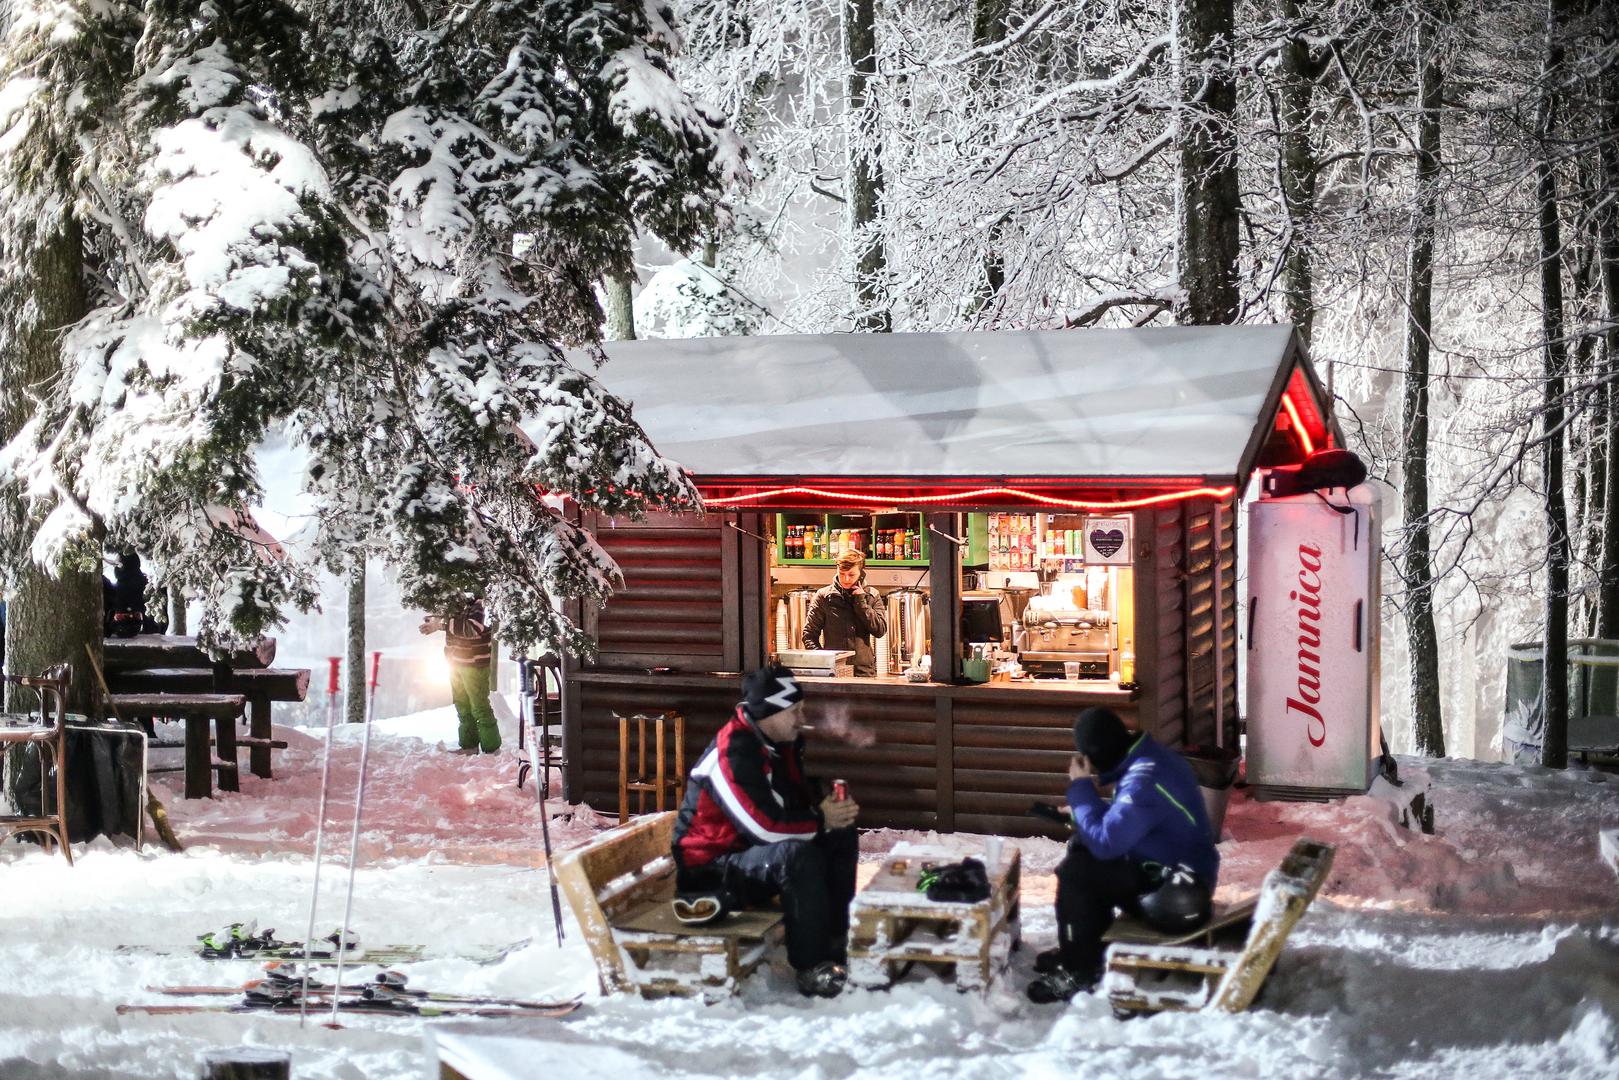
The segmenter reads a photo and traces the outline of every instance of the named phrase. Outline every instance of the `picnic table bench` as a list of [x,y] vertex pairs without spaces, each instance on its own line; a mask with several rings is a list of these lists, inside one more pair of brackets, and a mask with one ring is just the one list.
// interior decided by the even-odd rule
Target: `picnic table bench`
[[[186,798],[211,798],[214,774],[218,772],[220,789],[230,791],[240,791],[236,725],[243,715],[246,699],[240,694],[175,694],[153,693],[142,694],[112,693],[107,702],[123,718],[160,717],[183,719],[185,726],[185,774],[184,794]],[[214,724],[214,739],[211,747],[208,732],[209,720]]]
[[237,738],[237,745],[249,747],[249,767],[254,777],[272,778],[271,750],[286,745],[271,738],[271,702],[303,702],[307,697],[311,674],[310,669],[157,667],[116,671],[107,677],[114,693],[149,694],[239,694],[247,700],[249,736]]
[[[212,668],[216,661],[197,645],[195,637],[184,635],[150,634],[121,638],[104,638],[104,667],[108,672],[136,668]],[[232,653],[224,662],[233,670],[267,668],[274,660],[277,648],[276,639],[267,637],[260,639],[249,647]]]

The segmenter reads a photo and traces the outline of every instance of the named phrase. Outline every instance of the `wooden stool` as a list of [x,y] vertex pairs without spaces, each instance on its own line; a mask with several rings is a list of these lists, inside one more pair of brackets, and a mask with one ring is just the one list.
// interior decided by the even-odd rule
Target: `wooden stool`
[[[684,717],[674,709],[658,713],[627,716],[614,713],[619,722],[619,823],[624,825],[629,815],[629,792],[637,794],[637,814],[646,814],[646,794],[655,792],[657,812],[665,811],[665,797],[672,793],[677,802],[684,787]],[[666,724],[670,720],[674,729],[675,756],[673,776],[666,775]],[[650,779],[647,774],[647,723],[650,719],[654,725],[655,751],[655,774]],[[629,725],[632,718],[637,725],[636,776],[632,781],[629,771]]]

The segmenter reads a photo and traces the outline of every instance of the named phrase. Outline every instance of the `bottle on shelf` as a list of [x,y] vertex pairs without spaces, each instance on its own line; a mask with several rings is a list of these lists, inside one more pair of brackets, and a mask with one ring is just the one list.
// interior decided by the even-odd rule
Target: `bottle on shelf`
[[1120,682],[1125,683],[1133,683],[1135,679],[1135,656],[1133,649],[1132,639],[1126,638],[1122,647],[1120,655]]

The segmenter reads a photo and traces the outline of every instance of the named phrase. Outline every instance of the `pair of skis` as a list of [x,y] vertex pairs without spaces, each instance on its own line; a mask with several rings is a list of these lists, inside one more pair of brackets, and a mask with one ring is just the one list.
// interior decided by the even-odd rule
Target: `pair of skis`
[[339,1011],[432,1017],[447,1016],[518,1016],[556,1018],[570,1013],[579,1007],[579,997],[563,1001],[540,1001],[505,997],[441,993],[409,987],[406,974],[386,970],[364,984],[329,984],[311,980],[307,984],[291,963],[272,962],[266,966],[266,977],[238,985],[148,986],[147,991],[174,996],[242,996],[239,1002],[228,1004],[119,1005],[119,1014],[171,1015],[218,1012],[299,1012],[311,1006],[322,1009],[335,1008]]
[[422,959],[423,949],[416,945],[389,945],[365,949],[353,931],[335,931],[310,949],[302,942],[287,942],[275,938],[273,929],[258,932],[254,923],[236,923],[224,929],[199,936],[199,955],[205,959],[264,959],[307,960],[317,963],[335,963],[340,956],[346,961],[358,963],[403,963]]

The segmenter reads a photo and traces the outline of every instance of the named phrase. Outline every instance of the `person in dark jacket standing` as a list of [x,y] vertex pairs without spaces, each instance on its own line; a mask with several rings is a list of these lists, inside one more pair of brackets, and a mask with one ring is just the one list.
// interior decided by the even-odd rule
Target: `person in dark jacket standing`
[[[1167,931],[1191,931],[1209,920],[1220,859],[1196,778],[1184,760],[1143,733],[1130,732],[1116,713],[1102,707],[1082,711],[1073,729],[1077,754],[1071,759],[1068,802],[1076,831],[1056,872],[1059,947],[1036,957],[1037,977],[1027,995],[1036,1002],[1062,1001],[1095,986],[1103,973],[1104,937],[1120,908],[1142,915],[1149,923]],[[1115,785],[1112,803],[1104,802],[1098,785]]]
[[815,789],[804,770],[802,736],[799,732],[802,692],[790,669],[773,663],[750,674],[744,681],[744,699],[691,770],[674,831],[673,854],[678,870],[677,887],[682,898],[701,898],[712,913],[762,903],[780,895],[785,918],[788,955],[800,992],[808,996],[836,997],[844,985],[849,906],[855,892],[858,839],[854,826],[860,808],[852,799],[816,798]]
[[167,619],[157,620],[147,613],[146,607],[148,580],[142,569],[140,556],[133,549],[119,552],[113,580],[102,579],[104,636],[125,638],[143,634],[161,634],[167,629]]
[[887,634],[887,618],[882,602],[875,591],[864,586],[865,572],[865,556],[856,550],[839,555],[836,565],[837,575],[835,581],[815,594],[806,617],[802,637],[803,646],[807,649],[854,650],[854,674],[867,677],[876,675],[874,639]]
[[501,738],[496,718],[490,703],[493,636],[480,601],[472,600],[463,605],[456,613],[442,618],[430,615],[418,628],[424,635],[442,630],[446,633],[445,654],[450,666],[452,699],[459,720],[458,735],[462,753],[495,753],[501,747]]

